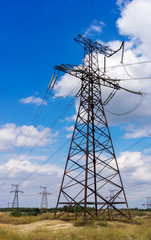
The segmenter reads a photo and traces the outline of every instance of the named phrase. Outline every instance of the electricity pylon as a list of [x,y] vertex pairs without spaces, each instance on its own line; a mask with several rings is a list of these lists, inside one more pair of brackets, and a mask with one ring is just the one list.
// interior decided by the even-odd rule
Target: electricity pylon
[[142,204],[142,205],[147,207],[147,209],[151,209],[151,197],[145,197],[147,201],[147,203],[146,204]]
[[[121,49],[122,49],[124,42],[117,51],[115,51],[103,45],[86,38],[79,34],[75,39],[84,49],[83,65],[78,65],[62,64],[58,66],[55,66],[55,69],[81,79],[81,87],[79,92],[80,98],[80,102],[74,129],[65,168],[56,207],[55,215],[59,217],[65,213],[71,211],[75,212],[75,219],[79,215],[78,208],[80,208],[83,212],[85,217],[90,218],[94,218],[108,210],[109,206],[116,212],[130,219],[130,214],[126,197],[113,145],[104,108],[104,104],[102,101],[102,97],[101,86],[109,87],[113,89],[113,93],[109,95],[105,102],[107,103],[113,96],[117,90],[122,89],[126,91],[134,93],[135,92],[124,88],[119,85],[119,80],[109,78],[106,74],[106,62],[104,59],[104,72],[99,69],[98,54],[103,54],[105,60],[107,56],[110,57]],[[110,200],[107,199],[107,192],[115,188],[115,186],[117,190]],[[66,206],[66,211],[60,214],[57,210],[59,205]],[[118,205],[128,210],[126,211],[122,211],[116,206]],[[94,213],[91,212],[88,207],[94,207]],[[137,94],[141,94],[139,91]]]
[[[110,194],[107,198],[109,202],[112,201],[110,202],[114,201],[114,197],[115,193],[117,190],[112,190],[114,189],[110,190],[109,189]],[[109,218],[110,220],[111,218],[111,216],[113,220],[113,207],[110,205],[109,204],[107,209]],[[114,206],[115,208],[115,204],[114,202]]]
[[41,207],[41,211],[47,211],[48,209],[48,201],[47,196],[51,194],[52,193],[47,192],[47,187],[41,187],[43,186],[39,187],[43,189],[43,190],[44,191],[39,193],[42,194]]
[[12,187],[15,187],[15,190],[9,191],[11,192],[9,193],[14,192],[14,197],[12,205],[12,208],[19,208],[19,200],[18,193],[23,193],[23,191],[18,190],[19,185],[16,185],[12,184]]

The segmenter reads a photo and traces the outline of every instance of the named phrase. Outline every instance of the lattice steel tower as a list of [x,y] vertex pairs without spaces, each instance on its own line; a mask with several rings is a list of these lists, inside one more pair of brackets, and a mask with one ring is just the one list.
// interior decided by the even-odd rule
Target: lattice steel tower
[[147,203],[146,204],[142,204],[142,205],[147,207],[147,209],[151,209],[151,197],[145,197],[147,201]]
[[[83,212],[85,217],[92,218],[107,211],[110,219],[109,206],[118,213],[130,218],[130,214],[128,209],[128,205],[118,165],[111,137],[104,109],[104,105],[102,101],[101,85],[112,88],[115,90],[123,89],[119,84],[119,80],[112,79],[106,76],[105,71],[100,71],[98,60],[98,54],[102,54],[106,57],[110,57],[121,49],[123,45],[116,51],[113,50],[96,42],[93,42],[81,35],[78,35],[75,39],[84,49],[83,65],[78,65],[62,64],[54,68],[81,79],[80,102],[74,129],[66,164],[59,194],[55,214],[57,216],[61,216],[64,212],[60,214],[57,210],[59,206],[67,206],[66,211],[73,210],[76,218],[79,214],[76,207],[79,207]],[[106,197],[109,190],[115,189],[116,187],[117,191],[111,196],[110,200]],[[117,207],[119,205],[127,210],[123,212]],[[90,212],[88,207],[94,207],[94,213]]]
[[43,189],[43,190],[44,191],[39,193],[42,194],[41,207],[41,211],[47,211],[48,209],[48,197],[47,199],[48,195],[52,194],[48,192],[47,191],[47,187],[39,187]]
[[12,208],[19,208],[19,200],[18,193],[23,193],[23,191],[18,190],[19,185],[16,185],[12,184],[13,187],[15,187],[15,190],[9,191],[11,192],[9,193],[14,192],[14,197],[12,205]]

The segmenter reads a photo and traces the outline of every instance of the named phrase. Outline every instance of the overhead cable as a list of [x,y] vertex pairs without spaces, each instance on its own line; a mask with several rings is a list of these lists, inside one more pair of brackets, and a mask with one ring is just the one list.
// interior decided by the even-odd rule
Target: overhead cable
[[145,99],[147,95],[143,95],[140,100],[133,108],[128,111],[121,113],[116,113],[112,112],[109,110],[105,108],[106,112],[107,112],[113,115],[118,116],[123,116],[129,114],[133,112],[140,107],[143,102]]

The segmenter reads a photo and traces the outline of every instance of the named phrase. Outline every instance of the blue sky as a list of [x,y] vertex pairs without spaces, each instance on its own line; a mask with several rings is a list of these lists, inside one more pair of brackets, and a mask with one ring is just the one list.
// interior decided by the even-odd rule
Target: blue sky
[[[95,41],[100,41],[116,49],[120,46],[121,41],[125,41],[125,52],[124,56],[125,70],[122,66],[109,69],[109,77],[130,79],[122,83],[124,87],[134,90],[147,92],[148,95],[138,109],[129,114],[119,117],[107,113],[108,120],[122,176],[130,207],[142,207],[141,203],[145,201],[144,197],[151,195],[149,188],[151,181],[151,153],[150,142],[151,126],[150,121],[151,115],[150,102],[151,82],[142,78],[151,76],[150,64],[151,56],[150,50],[151,36],[149,31],[151,24],[151,18],[150,14],[151,4],[149,0],[87,1],[71,0],[67,1],[38,1],[32,0],[4,1],[0,0],[0,80],[1,84],[0,91],[0,154],[1,158],[0,165],[0,188],[3,195],[0,199],[0,206],[4,207],[13,200],[13,195],[9,193],[12,184],[20,184],[20,189],[25,192],[20,198],[21,206],[40,206],[41,197],[38,193],[41,186],[47,186],[49,191],[53,194],[49,200],[49,206],[55,206],[58,191],[60,184],[70,142],[71,135],[73,128],[77,105],[73,104],[67,113],[53,125],[53,123],[73,97],[61,98],[72,90],[77,81],[69,76],[60,74],[53,92],[44,108],[40,117],[33,127],[31,135],[20,154],[18,154],[26,136],[31,128],[32,122],[54,71],[53,67],[62,63],[81,64],[83,56],[82,48],[73,39],[80,33]],[[142,97],[120,91],[105,108],[114,113],[125,113],[137,105]],[[120,54],[107,62],[107,67],[120,65]],[[53,158],[51,157],[67,140],[67,144]],[[106,89],[102,89],[104,99],[109,93]],[[129,63],[145,62],[149,62],[136,65],[125,65]],[[43,136],[43,142],[38,140]],[[32,193],[34,197],[27,197]],[[134,184],[138,187],[133,190]],[[102,61],[100,56],[100,67]],[[135,79],[140,77],[141,80]],[[47,131],[48,135],[44,136]]]

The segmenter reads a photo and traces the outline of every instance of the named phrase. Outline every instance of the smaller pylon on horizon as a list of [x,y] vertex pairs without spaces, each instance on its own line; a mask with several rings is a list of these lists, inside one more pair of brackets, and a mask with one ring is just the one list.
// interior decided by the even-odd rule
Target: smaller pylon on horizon
[[107,208],[108,214],[109,219],[113,219],[113,214],[112,213],[113,207],[112,206],[116,207],[114,206],[116,206],[114,202],[114,197],[116,194],[117,190],[109,190],[110,194],[110,195],[105,198],[110,199],[108,201],[110,202],[110,206],[109,204]]
[[23,193],[23,191],[18,190],[19,185],[16,185],[12,184],[12,187],[15,187],[15,190],[10,191],[10,193],[14,192],[14,197],[12,205],[12,208],[19,208],[19,200],[18,193]]
[[147,207],[147,209],[151,209],[151,197],[145,197],[147,201],[147,203],[146,204],[142,204],[142,205]]
[[43,186],[39,187],[43,189],[43,192],[38,193],[41,194],[42,194],[41,206],[41,210],[42,212],[46,212],[48,209],[48,197],[47,199],[48,195],[51,195],[51,193],[47,192],[47,187],[41,187]]

